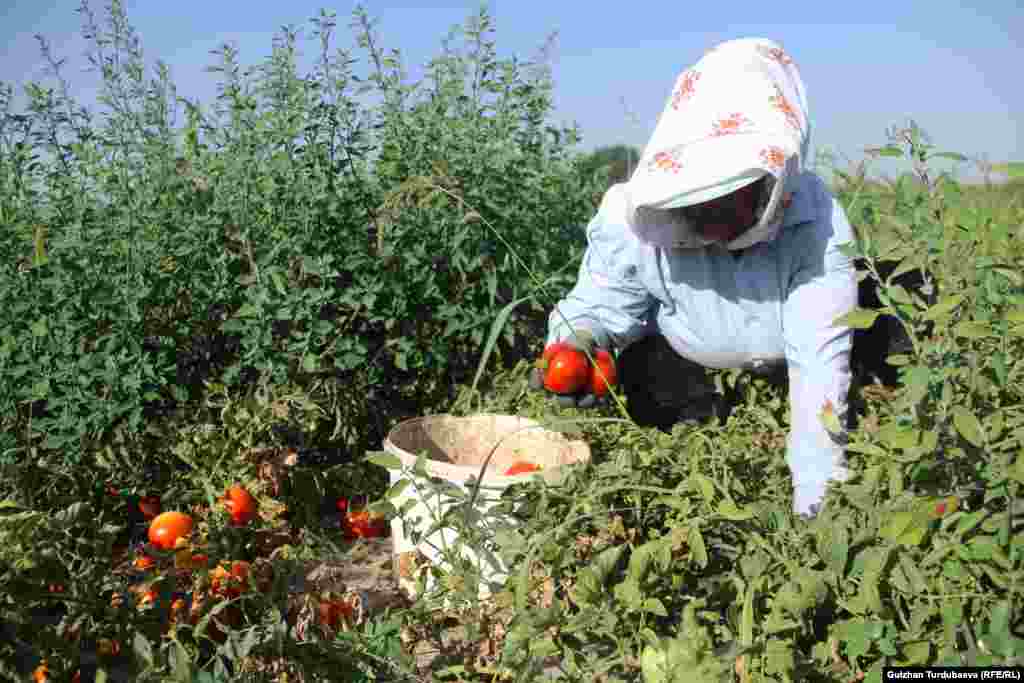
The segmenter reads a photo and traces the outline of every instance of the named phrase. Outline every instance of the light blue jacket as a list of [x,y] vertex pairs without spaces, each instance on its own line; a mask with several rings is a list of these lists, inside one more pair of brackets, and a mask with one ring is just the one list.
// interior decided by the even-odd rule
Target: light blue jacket
[[783,362],[789,367],[791,428],[787,443],[787,460],[793,476],[795,511],[806,512],[823,498],[826,481],[846,479],[842,447],[828,434],[819,415],[828,400],[837,416],[845,415],[850,377],[851,328],[831,326],[835,319],[857,306],[857,287],[853,262],[836,248],[855,239],[844,211],[817,174],[803,172],[786,183],[793,196],[776,239],[751,246],[737,257],[723,247],[712,246],[700,249],[663,249],[640,242],[625,221],[624,185],[612,186],[587,228],[588,244],[575,286],[550,314],[548,345],[570,335],[559,311],[575,329],[588,328],[600,345],[622,349],[648,334],[659,331],[679,354],[708,368],[751,368]]

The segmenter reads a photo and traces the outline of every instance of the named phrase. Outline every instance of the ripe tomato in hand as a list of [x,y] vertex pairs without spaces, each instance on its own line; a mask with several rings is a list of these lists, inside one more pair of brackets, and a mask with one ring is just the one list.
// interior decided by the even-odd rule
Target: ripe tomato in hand
[[575,394],[588,383],[590,376],[590,367],[586,356],[580,351],[572,347],[555,350],[546,362],[543,384],[546,389],[558,394]]
[[542,361],[549,362],[556,353],[567,350],[577,350],[568,341],[560,341],[548,345],[544,350],[541,357]]
[[617,373],[614,359],[610,353],[604,349],[597,349],[595,353],[595,364],[591,371],[589,390],[595,397],[600,398],[604,396],[608,393],[610,387],[615,387],[617,384]]
[[516,475],[540,470],[542,468],[539,465],[525,461],[516,461],[504,472],[505,476],[512,476]]
[[154,546],[166,550],[170,550],[174,548],[177,541],[191,533],[193,526],[193,520],[191,516],[180,512],[170,511],[162,513],[153,519],[149,527],[148,536],[149,540]]
[[237,526],[244,525],[256,517],[258,505],[256,501],[246,489],[238,485],[229,488],[221,500],[230,513],[232,520],[232,524]]

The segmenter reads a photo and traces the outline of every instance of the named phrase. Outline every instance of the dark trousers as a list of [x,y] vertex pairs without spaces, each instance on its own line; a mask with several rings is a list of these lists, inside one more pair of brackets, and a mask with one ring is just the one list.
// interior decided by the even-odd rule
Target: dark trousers
[[[632,419],[641,426],[658,428],[668,433],[676,423],[690,420],[701,421],[712,418],[724,420],[740,398],[736,392],[717,393],[712,377],[706,368],[677,354],[662,335],[655,334],[637,341],[622,351],[617,362],[621,386],[626,396],[628,410]],[[852,388],[878,382],[891,388],[898,383],[898,370],[884,362],[889,354],[909,352],[910,340],[897,319],[882,315],[868,330],[854,330],[851,356]],[[881,308],[877,293],[877,283],[868,277],[859,284],[858,294],[859,306],[866,308]],[[784,363],[770,369],[764,376],[774,386],[784,389],[789,382]],[[906,289],[922,286],[923,278],[919,271],[910,271],[896,279]],[[860,404],[855,396],[851,396],[847,427],[855,426]],[[894,266],[882,269],[883,277],[893,270]]]

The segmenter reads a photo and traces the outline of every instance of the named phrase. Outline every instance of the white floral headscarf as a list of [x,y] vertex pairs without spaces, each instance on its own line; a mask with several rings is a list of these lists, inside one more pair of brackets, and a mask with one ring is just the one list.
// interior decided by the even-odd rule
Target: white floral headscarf
[[746,38],[724,42],[706,53],[700,61],[680,75],[637,168],[626,185],[629,224],[641,240],[664,248],[699,248],[709,244],[680,213],[666,210],[688,206],[720,197],[767,176],[766,188],[757,224],[725,246],[733,251],[776,238],[788,202],[787,179],[802,172],[808,151],[810,127],[804,87],[795,64],[779,44],[766,39]]

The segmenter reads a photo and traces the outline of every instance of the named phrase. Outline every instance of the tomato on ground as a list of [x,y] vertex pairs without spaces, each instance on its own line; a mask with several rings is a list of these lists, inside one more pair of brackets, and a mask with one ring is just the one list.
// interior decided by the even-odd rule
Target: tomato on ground
[[233,525],[245,525],[256,517],[258,505],[254,497],[243,487],[239,485],[234,485],[227,490],[224,496],[221,500],[231,515]]
[[140,570],[145,570],[151,568],[155,565],[155,560],[151,557],[141,553],[133,562],[133,567]]
[[184,513],[173,511],[169,511],[157,515],[151,522],[148,533],[149,541],[155,546],[161,549],[168,550],[174,549],[176,542],[190,534],[194,525],[192,517]]
[[318,606],[318,619],[320,624],[324,627],[332,630],[337,629],[343,625],[345,619],[351,619],[354,613],[354,607],[347,599],[323,599]]
[[223,597],[234,598],[240,596],[248,587],[248,578],[250,571],[250,562],[238,560],[231,562],[227,568],[223,564],[214,568],[209,575],[211,579],[211,593]]
[[346,539],[351,540],[358,538],[373,538],[386,536],[390,527],[385,519],[366,510],[357,511],[344,513],[342,519],[343,532]]

